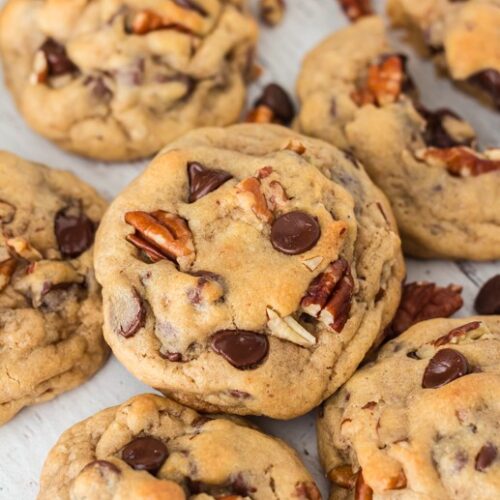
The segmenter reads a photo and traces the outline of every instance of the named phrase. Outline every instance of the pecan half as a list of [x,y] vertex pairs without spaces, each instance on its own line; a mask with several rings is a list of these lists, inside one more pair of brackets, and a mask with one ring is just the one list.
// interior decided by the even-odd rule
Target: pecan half
[[127,212],[125,215],[125,222],[135,228],[135,234],[127,235],[126,239],[135,246],[143,251],[154,262],[164,259],[168,259],[173,260],[183,267],[189,266],[194,260],[195,255],[192,234],[185,220],[176,215],[167,212],[162,210],[158,210],[151,213],[140,211]]
[[272,334],[277,337],[305,347],[310,347],[317,342],[315,337],[311,334],[291,316],[282,317],[276,312],[272,308],[268,307],[266,312],[269,319],[267,325]]
[[396,102],[402,92],[405,79],[405,66],[403,58],[398,55],[389,55],[380,62],[369,66],[367,79],[362,87],[351,93],[351,98],[359,107],[368,104],[374,104],[381,106]]
[[392,323],[385,335],[389,338],[393,338],[405,331],[413,325],[424,320],[440,317],[448,317],[461,308],[463,304],[463,300],[461,296],[462,286],[452,284],[447,287],[439,287],[435,283],[423,282],[416,282],[405,285],[401,301]]
[[437,347],[448,344],[458,344],[465,340],[470,338],[477,339],[485,335],[490,333],[488,327],[480,321],[474,321],[465,324],[453,329],[445,335],[432,342],[433,345]]
[[270,26],[274,26],[280,23],[284,17],[285,11],[285,4],[284,0],[260,0],[260,16],[262,21],[266,24]]
[[309,315],[320,319],[323,323],[336,332],[340,333],[347,321],[351,307],[354,283],[349,264],[344,258],[339,258],[338,260],[331,263],[324,272],[317,276],[311,283],[305,295],[301,301],[301,307],[304,312]]
[[8,285],[13,274],[16,268],[17,264],[16,259],[10,258],[0,263],[0,292]]
[[370,0],[338,0],[341,8],[347,16],[351,21],[355,21],[364,16],[371,15],[373,12]]
[[243,208],[250,208],[257,217],[261,220],[268,223],[273,219],[273,215],[267,204],[266,199],[261,189],[261,181],[255,177],[251,177],[241,181],[236,187],[238,200]]
[[437,148],[431,147],[417,153],[417,157],[426,161],[431,165],[447,168],[448,172],[453,175],[463,177],[476,176],[498,170],[500,170],[500,159],[496,156],[495,149],[483,155],[465,146],[457,146],[449,148]]

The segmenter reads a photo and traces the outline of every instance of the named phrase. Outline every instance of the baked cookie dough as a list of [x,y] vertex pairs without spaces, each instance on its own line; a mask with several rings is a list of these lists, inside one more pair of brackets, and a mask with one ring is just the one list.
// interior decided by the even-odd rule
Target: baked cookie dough
[[421,498],[436,500],[459,499],[495,500],[500,496],[500,316],[452,319],[435,319],[417,324],[382,348],[376,360],[358,371],[326,404],[318,422],[318,436],[321,459],[333,486],[330,499],[398,498],[402,500]]
[[228,417],[200,415],[193,410],[156,395],[139,395],[121,405],[104,410],[67,430],[49,454],[42,472],[38,500],[240,500],[248,499],[259,500],[321,500],[321,495],[311,476],[294,451],[281,440],[266,435],[242,420]]
[[435,60],[439,67],[447,72],[453,80],[470,90],[500,109],[500,36],[498,31],[500,24],[500,0],[468,0],[464,1],[442,0],[388,0],[388,12],[394,25],[408,28],[411,38]]
[[260,414],[286,419],[305,413],[335,391],[353,372],[394,313],[399,300],[404,269],[397,232],[391,211],[382,193],[371,182],[360,165],[334,147],[279,126],[243,124],[227,128],[209,128],[191,132],[162,151],[139,178],[114,201],[103,220],[96,238],[96,271],[104,293],[105,338],[120,361],[139,379],[180,401],[199,409],[240,414]]
[[0,152],[0,424],[5,423],[24,407],[38,402],[45,401],[81,384],[96,372],[107,358],[108,350],[102,336],[102,318],[100,289],[94,277],[92,258],[92,248],[95,229],[107,205],[94,190],[71,174],[28,162],[6,152]]
[[449,109],[430,111],[420,105],[415,87],[406,70],[405,57],[394,53],[387,41],[382,19],[375,17],[361,19],[355,24],[330,36],[306,56],[296,89],[303,106],[295,126],[303,133],[324,139],[343,149],[351,151],[362,161],[371,177],[390,199],[400,229],[405,251],[411,255],[424,258],[439,257],[483,260],[500,258],[500,149],[479,153],[475,148],[474,130]]
[[35,130],[65,149],[82,155],[104,160],[131,160],[151,155],[173,139],[194,128],[209,125],[226,125],[237,121],[245,100],[246,90],[245,78],[251,73],[254,49],[257,37],[256,23],[247,11],[245,0],[9,0],[0,17],[0,49],[3,59],[6,81],[23,116]]

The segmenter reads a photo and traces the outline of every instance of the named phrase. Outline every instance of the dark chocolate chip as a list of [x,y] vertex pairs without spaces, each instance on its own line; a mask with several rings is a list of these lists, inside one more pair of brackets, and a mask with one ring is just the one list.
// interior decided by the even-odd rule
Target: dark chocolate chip
[[496,107],[500,109],[500,71],[493,69],[489,69],[480,72],[476,74],[469,78],[470,83],[479,87],[488,94],[490,95]]
[[166,446],[160,441],[151,437],[142,437],[135,439],[125,446],[122,451],[122,459],[135,470],[144,470],[154,474],[157,472],[168,457],[168,452]]
[[107,473],[120,474],[121,472],[119,468],[111,462],[103,460],[96,460],[91,462],[85,466],[85,469],[95,468],[100,470],[103,473]]
[[406,356],[412,359],[418,360],[422,359],[418,356],[417,351],[413,350],[412,350],[406,354]]
[[484,472],[493,462],[497,458],[498,452],[497,447],[491,443],[486,443],[480,450],[477,455],[475,459],[475,468],[477,471]]
[[321,231],[319,224],[316,218],[306,213],[299,211],[294,211],[285,214],[277,218],[272,225],[271,234],[271,243],[276,250],[289,255],[294,255],[303,253],[310,249],[316,244],[320,237]]
[[203,8],[195,2],[192,0],[174,0],[175,3],[181,7],[186,9],[195,11],[196,12],[205,18],[208,14],[208,12]]
[[168,352],[164,353],[160,352],[160,356],[164,359],[166,359],[172,362],[182,362],[183,358],[181,353],[175,352]]
[[488,315],[500,314],[500,273],[491,278],[483,285],[478,294],[475,301],[475,308],[478,313]]
[[95,225],[84,213],[80,213],[78,216],[70,215],[67,209],[62,209],[55,215],[54,228],[55,234],[60,252],[64,258],[76,258],[92,246],[94,240]]
[[286,91],[279,85],[273,83],[266,86],[260,98],[256,101],[255,106],[265,106],[271,109],[274,113],[274,117],[284,124],[289,124],[293,119],[295,115],[295,111],[293,103]]
[[437,388],[449,383],[458,378],[468,374],[470,370],[468,362],[464,355],[454,349],[446,348],[437,352],[429,362],[424,372],[422,383],[422,388]]
[[77,68],[67,55],[65,47],[57,42],[53,38],[48,38],[42,45],[40,49],[44,54],[47,61],[48,69],[48,76],[58,76],[75,72]]
[[243,497],[247,497],[257,489],[247,484],[240,472],[232,479],[231,484],[231,489],[233,494],[239,495]]
[[233,177],[229,173],[219,170],[209,169],[197,162],[191,162],[187,164],[190,191],[189,198],[189,203],[192,203],[218,188]]
[[211,346],[214,351],[224,357],[230,364],[239,369],[245,369],[254,367],[262,362],[268,353],[269,345],[268,340],[266,336],[255,332],[242,330],[222,330],[215,333],[212,337],[211,342]]

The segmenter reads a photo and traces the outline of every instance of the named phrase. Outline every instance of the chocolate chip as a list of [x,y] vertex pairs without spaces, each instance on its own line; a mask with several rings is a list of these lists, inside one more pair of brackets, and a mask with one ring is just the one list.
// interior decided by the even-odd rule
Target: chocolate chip
[[254,367],[262,362],[268,353],[269,345],[268,340],[266,336],[251,331],[239,330],[222,330],[215,333],[212,337],[211,342],[211,346],[214,351],[224,357],[230,364],[239,369],[246,369]]
[[316,218],[306,213],[298,211],[294,211],[285,214],[277,218],[272,225],[271,234],[271,243],[276,250],[289,255],[294,255],[303,253],[310,249],[316,244],[320,237],[321,231],[319,224]]
[[95,460],[86,465],[84,469],[88,469],[93,468],[99,469],[102,473],[107,473],[120,474],[121,472],[119,468],[114,464],[108,461],[102,460]]
[[65,47],[57,42],[53,38],[48,38],[39,49],[44,53],[48,66],[48,76],[58,76],[75,72],[77,68],[67,55]]
[[477,471],[484,472],[493,462],[497,458],[498,452],[497,447],[491,443],[486,443],[480,450],[477,455],[475,459],[475,468]]
[[230,486],[233,494],[239,495],[243,497],[247,497],[257,489],[247,484],[247,483],[241,474],[242,473],[238,473],[232,480]]
[[500,71],[493,69],[489,69],[480,72],[476,74],[469,78],[469,82],[479,87],[483,90],[490,95],[496,107],[500,108]]
[[111,90],[107,87],[104,81],[103,77],[99,76],[98,77],[90,76],[84,80],[84,84],[89,87],[93,95],[96,99],[104,101],[108,101],[112,98],[113,94]]
[[219,170],[209,169],[197,162],[191,162],[187,164],[190,190],[188,203],[192,203],[213,191],[232,178],[232,175],[226,172]]
[[161,357],[168,360],[172,362],[182,362],[183,358],[181,353],[175,352],[170,352],[162,353],[160,350],[160,357]]
[[142,437],[135,439],[125,446],[122,451],[122,459],[135,470],[144,470],[154,474],[157,472],[168,457],[168,452],[166,446],[160,441],[151,437]]
[[500,273],[491,278],[483,285],[478,294],[475,301],[475,308],[478,313],[488,315],[500,314]]
[[68,209],[62,209],[55,215],[54,229],[59,249],[63,257],[68,258],[76,258],[93,245],[95,230],[94,223],[82,212],[77,216],[69,213]]
[[266,86],[260,98],[256,102],[254,107],[261,106],[265,106],[271,109],[274,113],[274,117],[284,124],[289,124],[293,119],[295,115],[295,112],[293,103],[286,91],[279,85],[273,83]]
[[195,11],[196,12],[205,18],[208,14],[208,12],[203,8],[195,2],[192,0],[174,0],[174,4],[175,3],[179,6],[186,9]]
[[468,374],[470,370],[468,362],[464,355],[454,349],[446,348],[437,352],[430,361],[424,372],[422,383],[422,388],[438,388],[458,378]]

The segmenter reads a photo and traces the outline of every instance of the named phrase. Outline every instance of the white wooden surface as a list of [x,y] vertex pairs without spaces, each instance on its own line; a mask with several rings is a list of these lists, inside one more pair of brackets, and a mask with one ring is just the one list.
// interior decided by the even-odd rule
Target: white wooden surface
[[[130,375],[113,357],[94,378],[79,388],[63,395],[51,402],[26,409],[0,430],[0,500],[28,500],[36,497],[40,470],[47,453],[59,436],[66,428],[104,408],[120,403],[131,396],[149,389]],[[263,28],[260,46],[260,61],[266,71],[251,90],[251,99],[255,97],[263,85],[270,81],[276,81],[292,92],[302,56],[325,36],[348,23],[333,0],[287,0],[288,10],[284,23],[275,29]],[[34,133],[27,127],[16,110],[6,89],[0,83],[0,148],[55,167],[71,170],[93,185],[109,200],[143,169],[145,163],[110,165],[94,162],[67,154]],[[484,145],[500,145],[500,115],[479,106],[469,97],[453,90],[447,81],[437,79],[432,65],[412,58],[411,69],[422,91],[424,102],[431,106],[448,106],[463,114],[475,126]],[[472,304],[478,288],[489,277],[500,271],[499,263],[468,263],[408,261],[408,280],[425,279],[447,284],[451,282],[463,285],[465,306],[459,314],[463,316],[472,312]],[[318,481],[326,498],[326,486],[317,460],[313,414],[288,422],[272,421],[268,419],[254,419],[266,430],[279,436],[295,446]],[[376,2],[379,8],[383,2]]]

